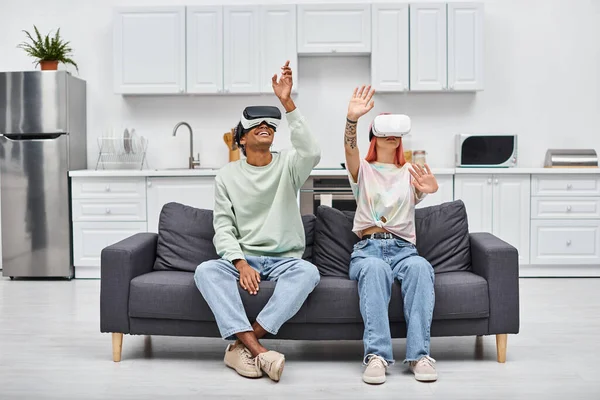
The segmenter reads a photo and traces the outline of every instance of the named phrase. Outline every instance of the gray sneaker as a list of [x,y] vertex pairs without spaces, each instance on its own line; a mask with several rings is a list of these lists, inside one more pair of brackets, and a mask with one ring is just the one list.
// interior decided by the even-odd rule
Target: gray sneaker
[[259,354],[257,357],[259,361],[261,369],[274,381],[279,381],[283,371],[285,363],[285,358],[283,354],[271,350],[264,353]]
[[383,384],[386,380],[386,370],[389,364],[381,357],[373,354],[370,358],[362,377],[364,382],[370,384]]
[[227,346],[224,358],[224,362],[228,367],[234,369],[239,374],[245,377],[252,378],[259,378],[263,375],[258,361],[258,357],[253,357],[250,351],[241,343],[235,343]]
[[417,361],[412,361],[409,363],[410,369],[414,374],[416,380],[428,382],[432,381],[436,381],[438,376],[434,365],[436,361],[432,358],[428,356],[425,356]]

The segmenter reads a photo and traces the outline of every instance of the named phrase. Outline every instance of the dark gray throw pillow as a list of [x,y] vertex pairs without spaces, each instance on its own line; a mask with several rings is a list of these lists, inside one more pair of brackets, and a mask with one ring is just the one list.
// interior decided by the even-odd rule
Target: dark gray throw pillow
[[302,220],[304,228],[305,234],[306,246],[305,251],[302,257],[305,260],[312,262],[313,260],[315,227],[316,221],[316,216],[311,214],[306,215],[302,216]]
[[352,232],[354,212],[342,211],[326,206],[319,206],[317,210],[316,219],[314,245],[313,261],[323,276],[332,276],[348,278],[350,258],[354,244],[359,241],[358,236]]
[[194,272],[197,266],[204,261],[219,258],[212,241],[214,236],[213,219],[213,210],[200,209],[178,203],[172,202],[163,206],[159,220],[159,228],[156,260],[154,266],[154,270],[174,270]]
[[415,214],[415,219],[417,239],[417,247],[419,254],[431,263],[436,273],[471,270],[471,263],[468,224],[466,209],[462,199],[438,205],[416,209]]

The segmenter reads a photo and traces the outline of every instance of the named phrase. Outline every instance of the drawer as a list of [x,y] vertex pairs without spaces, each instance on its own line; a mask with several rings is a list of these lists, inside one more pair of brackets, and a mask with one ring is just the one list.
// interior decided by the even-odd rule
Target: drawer
[[[146,222],[75,222],[73,225],[73,257],[75,269],[75,277],[79,278],[77,267],[100,267],[100,259],[101,253],[104,248],[120,241],[137,233],[146,232],[147,228]],[[100,270],[98,269],[98,275]]]
[[146,199],[83,199],[73,199],[72,204],[73,215],[72,215],[73,221],[146,221]]
[[600,262],[600,220],[532,220],[531,227],[531,264],[591,264]]
[[537,196],[600,196],[600,178],[596,175],[559,175],[555,176],[543,175],[534,175],[532,178],[532,195]]
[[145,178],[72,178],[72,199],[81,198],[146,198],[146,189]]
[[558,197],[554,198],[544,197],[532,197],[532,218],[537,219],[546,219],[550,218],[565,219],[596,218],[600,218],[600,198],[588,197]]

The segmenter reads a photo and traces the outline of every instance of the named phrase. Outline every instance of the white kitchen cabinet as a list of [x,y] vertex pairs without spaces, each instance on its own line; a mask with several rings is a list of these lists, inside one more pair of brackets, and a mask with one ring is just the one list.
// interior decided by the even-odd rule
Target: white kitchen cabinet
[[493,194],[493,177],[490,175],[457,175],[455,178],[455,199],[463,201],[465,205],[468,219],[469,229],[472,232],[492,232]]
[[193,6],[187,8],[187,93],[223,93],[223,51],[224,47],[223,36],[223,6]]
[[367,54],[371,52],[371,9],[369,4],[303,4],[297,6],[298,14],[298,54],[313,54],[334,53]]
[[521,264],[528,264],[530,259],[529,255],[530,233],[529,235],[530,223],[530,192],[531,188],[529,175],[497,175],[493,177],[493,214],[492,223],[493,233],[500,238],[517,248],[519,252],[519,260]]
[[260,66],[260,47],[261,43],[259,39],[260,31],[259,27],[260,15],[260,6],[224,6],[224,93],[258,93],[261,87]]
[[440,91],[447,89],[447,42],[446,11],[447,7],[445,3],[418,3],[410,5],[410,88],[414,91]]
[[447,39],[448,47],[448,89],[459,91],[474,91],[483,89],[483,50],[484,35],[483,31],[484,9],[483,3],[448,3],[447,10],[448,15],[447,19],[448,29]]
[[455,180],[455,198],[463,201],[466,208],[470,232],[488,232],[493,234],[518,249],[520,263],[529,264],[529,243],[530,239],[529,232],[530,210],[530,175],[483,175],[475,174],[473,175],[456,175]]
[[263,5],[260,9],[260,41],[261,45],[260,52],[260,89],[261,93],[273,93],[271,77],[275,74],[280,74],[282,65],[288,60],[293,71],[293,82],[292,92],[296,94],[298,86],[298,73],[297,69],[298,61],[297,49],[296,20],[296,5]]
[[407,91],[409,87],[409,7],[408,3],[372,4],[372,36],[371,73],[371,84],[378,92],[388,92]]
[[114,91],[121,94],[157,94],[180,93],[185,92],[186,50],[186,37],[185,6],[168,6],[166,7],[134,7],[118,8],[114,10],[113,45],[114,55],[113,59]]
[[149,177],[147,180],[147,196],[148,232],[158,232],[158,226],[160,213],[164,205],[170,202],[176,202],[198,208],[212,210],[214,206],[214,197],[215,193],[214,184],[214,177]]
[[433,194],[429,194],[418,204],[417,204],[416,208],[420,208],[427,207],[453,201],[454,197],[454,190],[453,175],[438,175],[436,177],[438,184],[438,191]]
[[532,258],[532,264],[593,264],[598,265],[600,261],[600,220],[595,219],[567,220],[532,220],[531,224],[532,236],[531,246]]
[[137,233],[146,232],[147,228],[145,221],[131,222],[110,222],[87,221],[85,222],[73,222],[73,260],[75,268],[75,278],[100,278],[100,265],[102,249]]

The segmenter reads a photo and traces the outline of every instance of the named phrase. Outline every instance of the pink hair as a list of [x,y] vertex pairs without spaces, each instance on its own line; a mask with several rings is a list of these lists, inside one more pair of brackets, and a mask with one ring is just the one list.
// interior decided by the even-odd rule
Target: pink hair
[[[403,166],[406,162],[403,149],[402,138],[400,138],[400,143],[396,150],[396,153],[394,157],[394,164],[399,168]],[[374,136],[371,141],[369,149],[365,160],[370,163],[377,161],[377,151],[376,147],[377,137]]]

